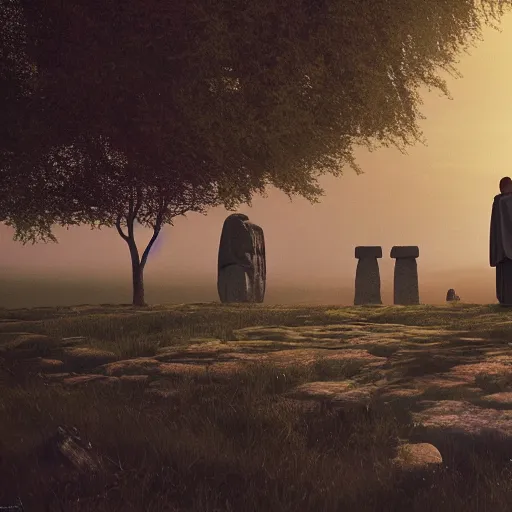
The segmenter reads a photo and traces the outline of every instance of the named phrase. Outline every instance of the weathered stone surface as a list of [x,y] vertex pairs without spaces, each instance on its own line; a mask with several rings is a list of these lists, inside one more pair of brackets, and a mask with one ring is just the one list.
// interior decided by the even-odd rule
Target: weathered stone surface
[[413,444],[409,443],[404,444],[399,446],[397,457],[394,462],[403,469],[409,470],[420,469],[424,469],[442,464],[443,460],[441,454],[437,448],[431,444],[427,443],[417,443]]
[[41,370],[49,373],[52,372],[57,372],[61,371],[64,367],[63,361],[55,359],[50,359],[40,358],[38,361],[38,365]]
[[81,371],[94,368],[116,360],[119,358],[112,352],[92,347],[73,347],[71,348],[65,348],[62,354],[62,358],[66,367],[76,370],[80,370]]
[[395,259],[404,258],[419,258],[419,246],[393,246],[391,250],[390,257]]
[[382,258],[382,246],[355,246],[355,259],[372,258]]
[[218,276],[218,289],[221,302],[226,303],[248,302],[250,294],[250,284],[249,277],[245,269],[238,265],[232,265],[219,269]]
[[[282,397],[290,403],[312,406],[352,412],[391,410],[413,427],[404,437],[404,441],[422,443],[409,449],[400,463],[403,468],[435,467],[440,461],[437,449],[448,465],[465,463],[478,447],[495,457],[510,457],[512,442],[512,354],[508,345],[510,320],[487,306],[466,306],[460,311],[471,308],[478,312],[474,322],[479,332],[483,324],[499,331],[491,337],[471,337],[466,330],[442,329],[434,318],[431,327],[374,322],[364,318],[359,308],[329,309],[330,324],[310,313],[315,325],[265,325],[238,329],[228,341],[199,337],[189,346],[178,344],[160,348],[156,357],[144,357],[123,361],[113,361],[99,368],[80,367],[81,375],[70,373],[53,374],[54,370],[62,366],[62,361],[33,357],[34,365],[47,385],[68,391],[71,386],[88,386],[92,393],[98,386],[111,386],[114,392],[133,385],[144,389],[152,398],[166,398],[171,402],[183,392],[181,376],[198,382],[240,379],[238,372],[245,378],[281,384],[283,378]],[[104,357],[107,362],[112,356],[93,347],[67,347],[63,351],[56,345],[54,357],[80,361],[90,358],[95,366]],[[9,350],[31,349],[34,342],[44,348],[49,340],[21,333],[0,333],[0,348],[9,344]],[[445,306],[419,309],[424,322],[424,314],[449,313],[453,308]],[[24,370],[29,361],[25,359],[5,366],[5,372]],[[412,309],[405,308],[402,313],[414,318]],[[425,442],[437,447],[426,447]]]
[[87,384],[92,383],[113,384],[117,384],[120,380],[116,377],[109,377],[104,375],[94,374],[85,374],[83,375],[75,375],[71,377],[65,378],[63,381],[64,384],[70,386],[75,386]]
[[264,300],[266,285],[266,256],[263,229],[259,226],[250,222],[245,222],[251,234],[252,244],[254,251],[252,255],[252,269],[253,273],[252,278],[252,300],[258,303],[262,303]]
[[59,344],[59,340],[52,337],[40,334],[20,332],[7,332],[5,333],[0,333],[0,353],[8,353],[10,358],[20,358],[47,357],[51,356]]
[[374,304],[382,304],[381,293],[380,273],[377,258],[382,257],[382,248],[374,246],[360,246],[356,247],[355,254],[358,259],[358,263],[356,271],[354,305]]
[[424,428],[429,429],[435,429],[447,432],[460,432],[473,435],[477,435],[491,431],[510,437],[512,434],[512,411],[508,410],[499,410],[491,408],[479,407],[467,402],[456,401],[452,400],[444,401],[430,401],[418,402],[418,406],[423,410],[417,413],[413,413],[413,417],[414,421],[421,423]]
[[304,400],[308,401],[313,400],[323,403],[328,403],[332,408],[347,411],[362,411],[367,410],[378,387],[371,385],[366,385],[355,387],[353,382],[347,381],[342,381],[330,382],[322,381],[320,382],[311,382],[297,387],[286,394],[287,397],[299,400]]
[[234,214],[227,217],[224,223],[219,247],[218,264],[218,291],[221,302],[225,303],[236,302],[263,302],[265,293],[266,281],[266,266],[264,237],[262,228],[250,222],[247,216],[242,214]]
[[394,271],[394,304],[401,305],[415,305],[419,304],[419,294],[418,275],[416,258],[418,257],[419,253],[418,247],[412,246],[408,246],[402,247],[396,246],[391,249],[391,257],[396,259]]

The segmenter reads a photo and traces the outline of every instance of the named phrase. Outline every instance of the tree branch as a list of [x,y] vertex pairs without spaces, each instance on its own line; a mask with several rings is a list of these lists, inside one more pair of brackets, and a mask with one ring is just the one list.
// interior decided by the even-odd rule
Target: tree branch
[[159,234],[162,226],[164,213],[167,205],[166,206],[165,200],[162,200],[161,206],[157,215],[153,229],[153,234],[148,244],[143,253],[141,260],[141,268],[144,268],[151,249]]
[[121,215],[118,215],[115,225],[118,232],[122,239],[128,242],[129,238],[123,231],[121,225]]
[[140,265],[142,269],[143,269],[145,265],[151,249],[159,234],[161,229],[161,222],[160,225],[155,224],[155,226],[153,234],[145,250],[144,251],[142,256]]

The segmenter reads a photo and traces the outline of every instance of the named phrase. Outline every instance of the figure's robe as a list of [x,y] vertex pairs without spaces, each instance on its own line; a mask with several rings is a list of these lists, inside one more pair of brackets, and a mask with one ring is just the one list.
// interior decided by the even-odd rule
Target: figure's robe
[[508,195],[498,194],[494,199],[491,216],[490,235],[490,267],[496,267],[496,295],[500,304],[508,305],[512,305],[512,195]]

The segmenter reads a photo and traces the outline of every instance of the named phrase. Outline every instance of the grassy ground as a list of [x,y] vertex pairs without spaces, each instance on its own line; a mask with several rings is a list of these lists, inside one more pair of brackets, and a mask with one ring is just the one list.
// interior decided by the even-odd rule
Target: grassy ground
[[[90,306],[20,310],[0,310],[0,506],[13,504],[20,496],[27,511],[204,511],[464,511],[512,511],[512,469],[507,445],[493,438],[484,448],[472,449],[461,466],[447,457],[444,464],[428,470],[405,471],[393,461],[402,439],[408,439],[416,426],[406,401],[393,408],[374,398],[363,407],[335,408],[322,401],[294,399],[290,392],[310,382],[341,383],[349,389],[375,382],[380,376],[356,358],[334,359],[330,356],[343,350],[326,333],[340,325],[357,325],[374,339],[360,344],[373,357],[390,361],[415,338],[414,351],[423,346],[419,360],[400,368],[400,379],[411,377],[407,385],[424,375],[431,365],[436,376],[441,370],[437,359],[429,359],[429,345],[437,330],[454,334],[446,338],[446,350],[452,350],[463,336],[481,336],[486,346],[505,347],[512,332],[512,312],[494,306],[329,308],[241,306],[199,305],[157,306],[138,311],[130,306]],[[235,345],[256,351],[253,333],[266,352],[309,350],[320,343],[329,357],[319,356],[306,365],[294,360],[252,359],[224,375],[205,371],[160,373],[144,380],[73,386],[43,378],[34,361],[58,359],[63,346],[109,354],[110,367],[128,359],[140,363],[182,360],[189,347],[209,346],[217,339],[215,358]],[[59,425],[74,426],[102,460],[99,473],[83,472],[64,466],[45,448]],[[507,392],[512,386],[508,373],[499,379],[479,374],[477,384],[487,392]],[[466,400],[460,389],[425,388],[421,392],[429,399]],[[406,333],[396,342],[385,337],[398,331]],[[79,374],[93,371],[86,366],[73,369]],[[206,351],[195,353],[197,358],[207,358]],[[62,340],[82,336],[84,340]],[[150,387],[161,393],[147,393]]]

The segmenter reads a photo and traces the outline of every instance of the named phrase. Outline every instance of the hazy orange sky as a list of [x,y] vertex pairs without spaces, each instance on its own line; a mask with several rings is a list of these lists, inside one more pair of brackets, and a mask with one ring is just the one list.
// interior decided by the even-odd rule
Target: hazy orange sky
[[[358,176],[348,168],[341,179],[326,178],[321,181],[327,193],[319,205],[311,205],[302,199],[289,200],[281,193],[271,189],[267,198],[256,198],[252,207],[239,209],[264,228],[267,250],[268,284],[294,281],[353,288],[356,263],[353,250],[356,245],[382,245],[384,256],[380,263],[383,282],[392,279],[393,260],[388,257],[392,245],[418,245],[420,249],[418,264],[420,279],[420,294],[438,274],[443,274],[441,296],[453,285],[462,297],[477,302],[494,301],[494,271],[488,264],[489,217],[493,197],[498,191],[498,180],[505,175],[512,175],[512,15],[507,15],[501,25],[501,33],[489,28],[484,33],[484,40],[468,55],[462,54],[458,68],[464,76],[460,79],[448,78],[452,100],[425,90],[423,111],[427,118],[421,123],[428,145],[411,147],[407,156],[389,148],[370,153],[364,150],[357,151],[358,161],[366,174]],[[114,230],[93,231],[86,227],[56,230],[59,244],[23,245],[13,242],[11,229],[2,225],[0,229],[1,256],[0,274],[38,276],[52,274],[92,279],[109,277],[130,279],[130,263],[127,247]],[[215,282],[218,244],[223,221],[228,212],[223,209],[214,209],[206,216],[194,214],[177,220],[174,227],[166,226],[147,264],[146,277],[150,281],[158,278]],[[147,240],[149,233],[139,229],[140,245]],[[476,293],[472,288],[475,282],[483,283]]]

